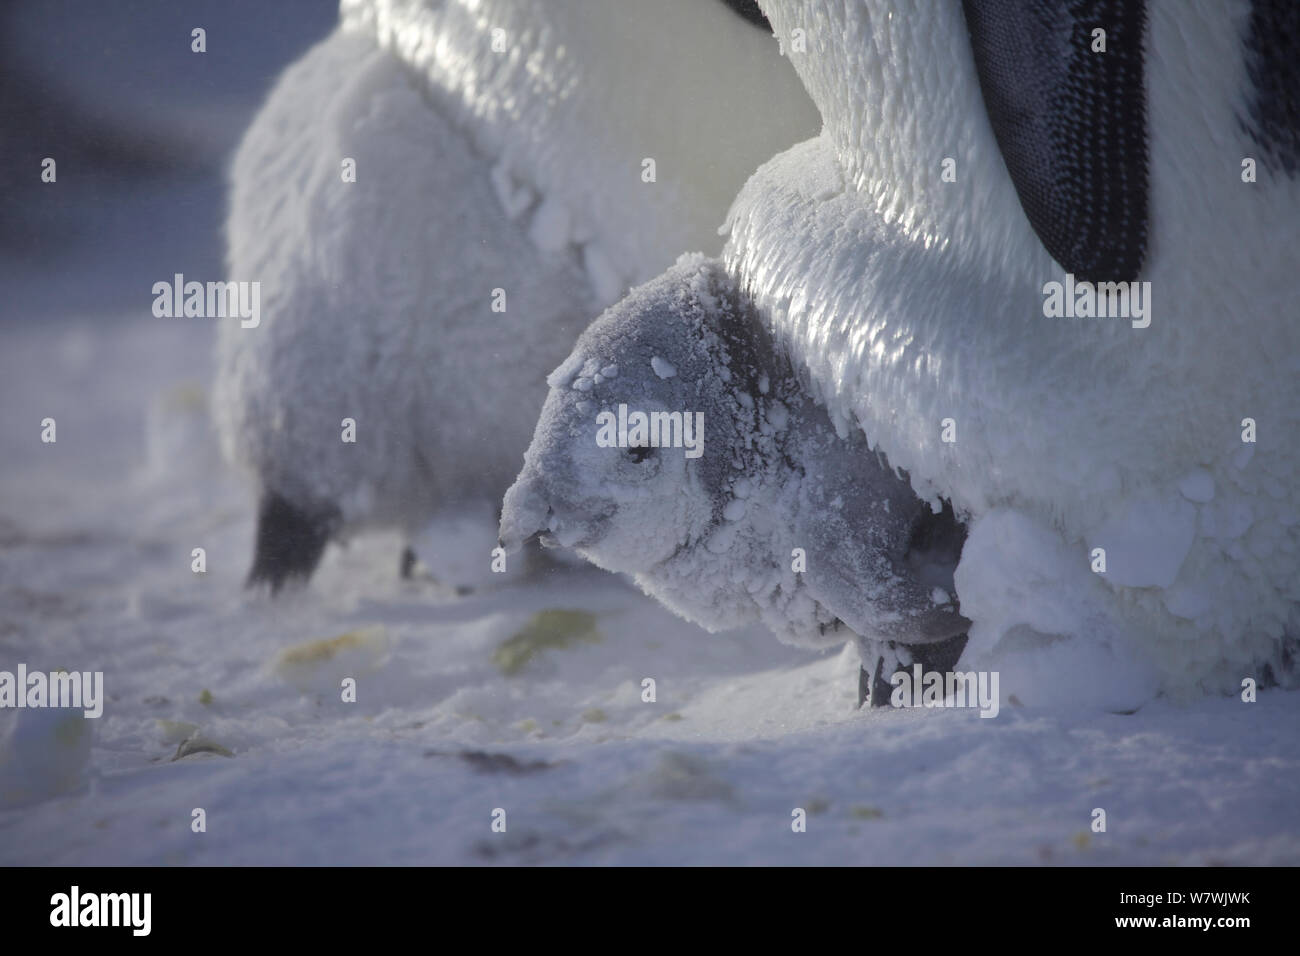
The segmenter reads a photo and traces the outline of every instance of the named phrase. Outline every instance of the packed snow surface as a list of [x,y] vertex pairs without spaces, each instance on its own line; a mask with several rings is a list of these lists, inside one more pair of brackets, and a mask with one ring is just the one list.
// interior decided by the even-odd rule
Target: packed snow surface
[[[783,646],[761,627],[710,635],[668,613],[619,578],[588,568],[516,576],[467,596],[396,578],[396,537],[377,536],[330,554],[310,588],[271,602],[241,590],[253,522],[239,480],[221,468],[203,406],[211,328],[205,321],[90,315],[64,322],[9,325],[0,359],[0,443],[0,668],[104,670],[107,703],[99,721],[79,721],[89,751],[48,713],[0,711],[0,793],[25,785],[27,797],[0,810],[0,862],[73,864],[608,863],[1077,864],[1300,863],[1300,694],[1264,691],[1255,705],[1230,697],[1151,701],[1131,716],[1069,705],[1047,692],[981,720],[976,710],[856,711],[856,652],[819,656]],[[42,417],[57,417],[58,443],[39,442]],[[1092,808],[1108,810],[1108,833],[1089,832]],[[356,677],[357,703],[341,703],[342,677]],[[1032,650],[1005,663],[1030,670],[1042,663]],[[191,572],[193,547],[206,548],[207,573]],[[207,833],[190,832],[195,807],[207,811]],[[807,833],[791,832],[793,809],[807,810]],[[495,808],[507,810],[507,832],[490,831]],[[656,703],[642,702],[644,678],[656,680]]]

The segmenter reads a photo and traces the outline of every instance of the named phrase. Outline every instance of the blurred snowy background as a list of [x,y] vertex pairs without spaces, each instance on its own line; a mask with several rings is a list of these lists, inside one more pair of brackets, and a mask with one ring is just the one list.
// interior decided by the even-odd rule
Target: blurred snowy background
[[[855,711],[857,659],[851,650],[820,658],[785,648],[759,629],[711,636],[673,617],[620,580],[587,567],[512,579],[460,598],[428,582],[396,578],[397,539],[377,536],[331,552],[310,587],[274,602],[242,590],[254,519],[250,489],[221,462],[207,419],[213,326],[202,320],[153,319],[151,283],[172,276],[221,277],[224,164],[276,73],[334,26],[337,10],[325,0],[205,0],[101,3],[48,0],[0,3],[0,655],[0,668],[104,670],[108,698],[103,719],[72,725],[46,712],[0,712],[0,863],[516,863],[1300,863],[1300,694],[1266,693],[1250,708],[1228,699],[1152,703],[1133,715],[1005,706],[995,721],[971,711]],[[339,702],[340,675],[362,677],[357,704]],[[58,184],[40,183],[42,157],[57,158]],[[207,29],[208,53],[190,53],[191,27]],[[1108,833],[1089,833],[1092,808],[1107,808]],[[58,443],[40,443],[42,418],[58,420]],[[207,549],[207,574],[191,573],[191,548]],[[207,810],[207,834],[190,832],[194,807]],[[508,811],[508,833],[489,831],[496,807]],[[791,832],[792,809],[808,811],[807,833]],[[657,702],[641,701],[644,677],[657,680]]]
[[[0,5],[0,111],[5,135],[0,140],[0,278],[6,291],[0,314],[7,323],[37,313],[46,321],[79,309],[124,315],[140,314],[141,290],[174,271],[217,277],[222,259],[223,174],[229,155],[280,70],[333,28],[338,12],[328,0],[287,0],[269,5],[247,0],[195,0],[183,4],[143,0],[101,5],[77,0],[4,0]],[[58,161],[58,188],[49,189],[32,173],[48,155]],[[189,35],[195,25],[208,30],[209,53],[191,53]]]

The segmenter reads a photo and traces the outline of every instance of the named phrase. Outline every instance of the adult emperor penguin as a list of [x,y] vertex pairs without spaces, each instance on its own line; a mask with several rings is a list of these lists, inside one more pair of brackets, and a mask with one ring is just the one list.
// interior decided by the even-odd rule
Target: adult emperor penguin
[[[724,326],[753,308],[779,352],[846,441],[863,435],[937,512],[951,508],[967,529],[953,583],[970,627],[963,662],[1029,674],[1019,693],[1061,698],[1071,681],[1091,686],[1093,702],[1123,710],[1159,691],[1240,689],[1244,681],[1292,681],[1300,613],[1300,271],[1294,266],[1300,216],[1300,7],[1267,1],[959,0],[918,4],[896,0],[762,0],[761,5],[825,121],[821,135],[778,155],[751,176],[731,208],[723,266],[746,298],[708,321]],[[563,415],[555,392],[519,483],[510,494],[503,540],[542,520],[564,526],[544,462],[563,442],[545,430]],[[601,328],[648,329],[641,308],[690,317],[700,297],[668,272],[653,288],[613,310]],[[863,459],[868,493],[897,498],[876,464]],[[777,504],[763,518],[794,533],[804,517]],[[864,656],[860,694],[871,687],[881,664]],[[892,557],[909,546],[901,537],[874,545]],[[764,582],[727,580],[733,590],[761,588]],[[925,658],[926,634],[908,636]],[[835,558],[809,550],[808,565]]]
[[410,537],[436,516],[483,513],[482,565],[495,543],[493,510],[513,475],[545,393],[544,378],[599,309],[670,264],[683,249],[721,247],[717,228],[743,179],[770,154],[816,131],[817,114],[755,5],[746,0],[556,0],[343,0],[339,28],[287,70],[252,124],[234,158],[228,229],[228,277],[260,283],[260,323],[220,329],[213,407],[226,454],[253,471],[261,492],[251,581],[278,590],[288,579],[311,576],[328,542],[367,527],[395,527]]
[[824,120],[823,133],[771,160],[746,184],[733,207],[724,262],[769,322],[777,340],[843,430],[860,428],[922,495],[950,501],[970,525],[955,585],[972,626],[965,659],[995,663],[1020,646],[1105,685],[1140,672],[1131,692],[1240,689],[1244,681],[1294,680],[1295,642],[1300,628],[1300,313],[1300,6],[1271,0],[901,3],[894,0],[804,0],[761,3]]

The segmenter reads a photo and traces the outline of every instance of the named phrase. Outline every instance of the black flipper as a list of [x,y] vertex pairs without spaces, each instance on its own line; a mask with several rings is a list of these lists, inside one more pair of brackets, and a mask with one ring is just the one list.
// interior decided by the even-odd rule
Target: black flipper
[[765,29],[770,33],[772,29],[770,23],[759,7],[757,0],[721,0],[724,4],[751,24]]
[[297,507],[275,492],[265,491],[260,500],[254,558],[246,583],[250,587],[268,583],[272,595],[277,593],[289,579],[307,580],[313,574],[338,523],[338,509],[328,508],[310,511]]
[[1262,163],[1272,171],[1294,178],[1300,174],[1300,5],[1293,0],[1252,0],[1246,44],[1246,64],[1253,88],[1248,117],[1244,121],[1247,132],[1262,151]]
[[[1145,0],[962,0],[983,97],[996,139],[1026,216],[1048,252],[1067,271],[1086,281],[1136,281],[1146,252],[1148,224],[1148,159],[1144,62]],[[1105,30],[1105,52],[1093,52],[1093,30]]]

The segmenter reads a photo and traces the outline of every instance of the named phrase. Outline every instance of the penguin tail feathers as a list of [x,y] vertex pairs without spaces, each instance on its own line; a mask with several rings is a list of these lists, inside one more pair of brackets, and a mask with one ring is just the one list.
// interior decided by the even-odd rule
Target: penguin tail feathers
[[263,491],[259,506],[253,562],[246,581],[246,587],[268,586],[273,596],[289,581],[307,582],[317,568],[326,546],[337,528],[340,513],[334,507],[307,509],[297,506],[274,491]]

